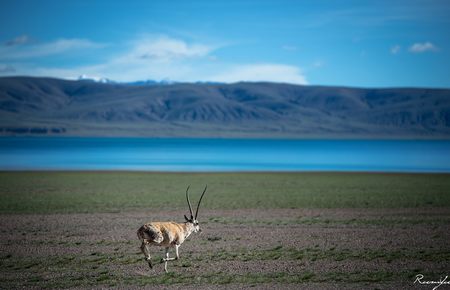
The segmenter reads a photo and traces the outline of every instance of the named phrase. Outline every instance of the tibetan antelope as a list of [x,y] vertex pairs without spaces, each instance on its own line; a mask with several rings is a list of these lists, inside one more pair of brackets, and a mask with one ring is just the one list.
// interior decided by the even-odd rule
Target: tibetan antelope
[[[137,234],[142,243],[140,247],[150,268],[153,268],[149,246],[154,245],[165,247],[165,258],[162,259],[160,263],[165,262],[164,269],[167,274],[167,262],[170,261],[179,259],[179,246],[190,236],[192,232],[201,232],[197,218],[199,208],[203,197],[208,187],[206,186],[198,202],[196,211],[194,217],[188,193],[189,187],[188,185],[186,192],[186,197],[190,213],[190,219],[184,214],[185,221],[184,223],[168,222],[149,222],[140,227]],[[175,247],[176,258],[169,258],[169,248]]]

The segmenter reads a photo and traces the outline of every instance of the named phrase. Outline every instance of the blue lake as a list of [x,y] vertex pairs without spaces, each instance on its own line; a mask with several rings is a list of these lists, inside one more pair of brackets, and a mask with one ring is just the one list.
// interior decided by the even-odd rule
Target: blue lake
[[27,137],[1,137],[0,142],[0,170],[132,170],[155,171],[368,171],[391,172],[450,172],[450,141],[434,140],[419,141],[345,140],[282,140],[252,139],[225,139],[115,138]]

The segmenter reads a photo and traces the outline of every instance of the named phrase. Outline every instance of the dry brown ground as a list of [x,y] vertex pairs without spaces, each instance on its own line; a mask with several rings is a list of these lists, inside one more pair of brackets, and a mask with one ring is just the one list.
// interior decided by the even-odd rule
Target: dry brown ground
[[[450,275],[450,208],[424,208],[419,209],[278,209],[268,210],[258,209],[215,211],[202,211],[200,219],[203,233],[191,236],[180,248],[181,260],[169,264],[170,275],[163,274],[163,265],[158,263],[151,271],[140,253],[136,231],[141,224],[150,220],[182,220],[182,212],[137,212],[115,213],[26,215],[22,214],[0,215],[1,289],[21,288],[144,288],[222,289],[237,288],[270,289],[278,288],[296,289],[433,289],[430,285],[413,284],[415,274],[424,273],[426,280],[438,280],[440,276]],[[154,262],[160,261],[164,249],[154,247]],[[450,285],[443,285],[439,289],[450,289]]]

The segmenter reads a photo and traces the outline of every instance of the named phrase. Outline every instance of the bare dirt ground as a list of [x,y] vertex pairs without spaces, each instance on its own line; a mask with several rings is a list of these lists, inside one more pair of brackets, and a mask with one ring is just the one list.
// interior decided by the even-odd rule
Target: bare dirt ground
[[[147,221],[182,220],[183,211],[163,212],[138,212],[87,214],[56,214],[40,215],[22,214],[0,215],[1,289],[24,288],[142,288],[226,289],[235,288],[272,289],[432,289],[433,285],[421,285],[414,282],[417,274],[424,274],[424,280],[436,280],[450,274],[450,208],[422,208],[413,209],[256,209],[217,211],[201,211],[200,216],[202,234],[193,234],[180,248],[180,260],[169,263],[169,274],[163,274],[163,264],[158,263],[164,253],[162,248],[154,247],[153,260],[156,266],[150,270],[140,253],[136,230]],[[440,289],[450,289],[450,285],[442,285]]]

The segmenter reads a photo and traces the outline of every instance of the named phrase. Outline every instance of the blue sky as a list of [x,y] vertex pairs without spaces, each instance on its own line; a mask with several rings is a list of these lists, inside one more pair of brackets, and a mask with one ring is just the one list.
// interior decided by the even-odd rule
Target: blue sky
[[154,80],[237,82],[235,81],[270,81],[317,85],[337,85],[367,87],[450,87],[450,1],[360,1],[233,1],[87,1],[10,1],[0,0],[0,76],[17,75],[48,76],[75,79],[82,74],[94,78],[108,78],[119,81]]

